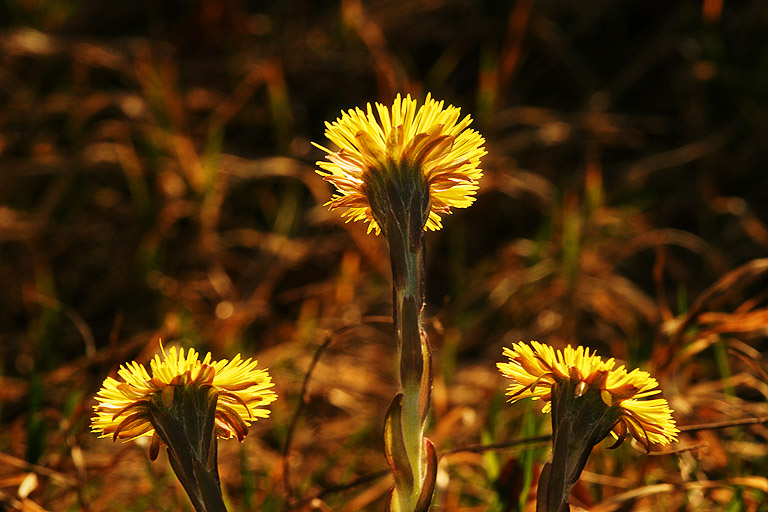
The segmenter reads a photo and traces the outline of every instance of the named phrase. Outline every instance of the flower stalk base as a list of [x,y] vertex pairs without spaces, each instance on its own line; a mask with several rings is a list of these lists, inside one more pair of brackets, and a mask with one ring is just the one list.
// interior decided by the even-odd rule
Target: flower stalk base
[[552,388],[552,420],[553,442],[552,462],[545,464],[540,477],[537,492],[537,512],[569,512],[568,498],[572,487],[578,480],[586,464],[593,447],[607,437],[621,417],[622,412],[619,407],[607,406],[601,398],[599,391],[583,387],[573,381],[568,380],[555,384]]
[[[421,512],[429,509],[434,491],[437,467],[437,460],[434,445],[422,435],[429,408],[432,383],[431,355],[429,341],[420,321],[424,302],[424,272],[425,248],[423,227],[429,212],[429,197],[421,186],[397,186],[389,182],[377,190],[386,192],[386,197],[380,204],[386,207],[386,217],[379,222],[389,244],[393,281],[393,317],[399,357],[398,376],[400,391],[391,404],[385,420],[385,446],[386,456],[395,477],[395,486],[388,500],[387,510],[393,512]],[[403,190],[411,190],[411,195],[403,194]]]
[[[197,512],[227,512],[222,496],[217,463],[217,438],[215,432],[216,407],[218,398],[216,393],[209,387],[185,386],[167,386],[159,393],[150,398],[148,405],[150,419],[159,438],[167,445],[169,461],[174,472],[187,493],[194,507]],[[159,454],[160,443],[153,442],[150,447],[150,459],[155,460]]]

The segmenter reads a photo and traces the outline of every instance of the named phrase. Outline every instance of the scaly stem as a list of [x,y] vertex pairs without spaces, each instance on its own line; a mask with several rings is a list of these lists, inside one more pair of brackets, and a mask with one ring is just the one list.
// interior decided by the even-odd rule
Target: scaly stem
[[599,390],[589,389],[583,394],[576,393],[577,383],[567,380],[552,386],[552,419],[553,439],[552,462],[545,464],[540,477],[537,493],[537,512],[566,512],[570,510],[568,500],[571,488],[578,480],[586,464],[593,447],[605,438],[611,431],[621,415],[621,409],[608,406],[601,400]]
[[169,386],[160,394],[156,395],[149,403],[151,420],[156,432],[167,446],[169,460],[174,472],[187,493],[194,507],[197,512],[226,512],[221,492],[217,464],[217,440],[215,432],[215,419],[217,396],[209,387],[181,386]]
[[422,327],[421,316],[424,300],[424,272],[425,250],[423,227],[423,199],[415,192],[409,204],[402,204],[400,195],[390,194],[390,204],[402,206],[390,208],[383,227],[389,245],[393,279],[393,317],[400,361],[398,369],[399,389],[402,399],[393,403],[393,407],[399,408],[398,414],[389,423],[399,421],[399,425],[391,425],[384,434],[391,437],[387,444],[391,449],[388,458],[396,476],[396,487],[390,506],[393,511],[409,512],[428,508],[434,486],[434,467],[423,436],[424,423],[428,412],[431,389],[431,357],[428,339]]

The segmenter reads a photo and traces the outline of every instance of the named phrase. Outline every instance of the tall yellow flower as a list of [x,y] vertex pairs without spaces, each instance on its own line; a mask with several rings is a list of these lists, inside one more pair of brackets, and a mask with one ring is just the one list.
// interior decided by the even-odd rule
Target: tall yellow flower
[[650,443],[667,444],[677,439],[678,430],[666,400],[660,398],[647,400],[647,397],[660,393],[657,381],[647,372],[637,369],[628,372],[623,365],[617,368],[613,358],[604,361],[594,353],[590,355],[587,348],[580,346],[574,349],[569,345],[562,351],[532,340],[530,345],[521,342],[503,350],[503,354],[510,359],[509,363],[496,363],[503,375],[512,381],[507,390],[510,403],[528,397],[546,402],[542,410],[549,413],[552,409],[553,391],[560,384],[571,383],[577,398],[591,391],[599,393],[599,397],[606,408],[614,408],[618,417],[611,433],[621,442],[628,433],[647,448]]
[[257,361],[250,359],[242,360],[238,353],[231,361],[223,360],[212,362],[209,352],[201,362],[195,349],[184,350],[171,347],[166,354],[161,344],[163,359],[158,354],[150,361],[151,377],[143,365],[133,362],[123,365],[118,372],[121,381],[108,376],[95,399],[100,403],[93,407],[96,413],[92,423],[92,431],[100,436],[129,440],[144,436],[152,436],[150,452],[152,459],[156,458],[159,449],[166,441],[158,432],[152,409],[152,403],[168,410],[173,408],[175,397],[186,390],[204,390],[215,399],[215,433],[218,438],[237,437],[241,442],[246,435],[250,424],[260,418],[269,417],[270,411],[266,407],[278,397],[271,389],[274,385],[266,369],[256,369]]
[[316,162],[320,168],[317,172],[336,187],[336,194],[325,204],[332,209],[343,207],[348,209],[342,214],[349,221],[362,220],[369,223],[368,232],[380,233],[388,209],[400,200],[409,208],[413,194],[419,195],[423,229],[437,230],[442,227],[440,215],[450,213],[451,207],[464,208],[472,204],[482,172],[478,167],[482,156],[486,154],[483,137],[476,131],[468,128],[472,120],[469,114],[460,120],[460,109],[434,100],[428,94],[424,104],[417,110],[417,102],[408,95],[404,100],[398,93],[390,110],[377,102],[374,109],[369,103],[365,111],[359,108],[345,112],[334,123],[326,123],[325,136],[340,149],[336,151],[314,144],[327,153],[327,161]]
[[421,322],[424,299],[425,230],[437,230],[442,227],[441,215],[450,213],[452,207],[463,208],[472,204],[482,172],[479,168],[480,158],[486,154],[480,134],[469,128],[471,116],[460,119],[460,109],[434,100],[428,95],[424,104],[417,109],[417,102],[408,96],[404,99],[398,94],[391,108],[378,104],[344,112],[334,123],[326,123],[326,137],[338,148],[334,150],[315,144],[327,153],[327,161],[317,162],[319,175],[336,187],[335,195],[325,204],[332,209],[344,207],[347,221],[368,221],[368,232],[383,233],[389,247],[393,284],[393,322],[400,363],[397,368],[398,392],[387,413],[385,421],[385,454],[394,476],[395,484],[385,507],[391,512],[427,512],[433,496],[437,471],[437,458],[434,446],[423,434],[430,403],[432,375],[429,341]]

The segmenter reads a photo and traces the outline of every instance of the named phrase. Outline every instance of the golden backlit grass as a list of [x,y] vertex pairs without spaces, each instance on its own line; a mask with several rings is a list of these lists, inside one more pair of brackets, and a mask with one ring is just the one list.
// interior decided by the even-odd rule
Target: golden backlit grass
[[[547,457],[548,418],[523,403],[505,406],[505,383],[494,366],[503,345],[536,339],[558,347],[579,344],[655,376],[681,430],[678,442],[649,454],[628,442],[614,452],[598,446],[573,494],[573,510],[759,510],[768,495],[766,323],[768,227],[760,187],[767,185],[761,156],[766,121],[758,113],[762,83],[753,65],[761,47],[745,43],[764,31],[741,13],[719,13],[713,1],[689,23],[670,13],[645,13],[642,34],[621,41],[603,28],[637,16],[624,5],[589,5],[574,26],[568,7],[519,2],[504,12],[462,11],[462,3],[414,2],[410,8],[345,0],[340,7],[287,13],[275,5],[254,13],[232,4],[215,16],[157,18],[150,28],[127,12],[110,13],[126,22],[122,37],[104,36],[95,22],[66,1],[58,11],[13,1],[12,25],[0,32],[2,58],[0,136],[0,277],[4,285],[0,316],[0,502],[4,508],[38,510],[190,510],[163,456],[149,464],[146,445],[114,443],[89,434],[94,393],[125,361],[149,362],[159,338],[224,359],[253,357],[270,370],[278,396],[269,419],[256,421],[244,443],[220,443],[220,471],[226,499],[233,510],[380,510],[390,482],[381,441],[384,412],[395,391],[388,256],[383,242],[322,208],[333,192],[314,172],[324,120],[366,101],[390,103],[398,91],[420,98],[430,89],[471,115],[487,140],[481,185],[472,209],[455,211],[428,240],[427,323],[436,363],[432,415],[426,431],[441,456],[435,504],[447,510],[531,510],[537,473]],[[723,58],[691,24],[732,52]],[[740,76],[753,87],[735,88],[729,76]]]

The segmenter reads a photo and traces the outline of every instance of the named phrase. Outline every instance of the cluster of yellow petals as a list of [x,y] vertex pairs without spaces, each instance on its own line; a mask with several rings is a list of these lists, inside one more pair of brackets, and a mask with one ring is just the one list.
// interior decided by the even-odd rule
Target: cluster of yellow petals
[[187,352],[171,347],[167,353],[162,349],[163,359],[158,354],[150,361],[151,377],[144,366],[134,361],[121,366],[117,374],[123,381],[108,377],[96,397],[98,403],[94,408],[96,414],[92,422],[92,431],[103,437],[119,438],[128,440],[155,434],[155,430],[145,413],[146,403],[154,395],[172,390],[172,386],[209,386],[217,395],[216,426],[217,436],[221,438],[236,436],[241,440],[250,424],[260,418],[269,417],[270,411],[264,408],[278,398],[272,389],[274,385],[266,369],[257,369],[257,361],[250,359],[242,360],[239,354],[230,360],[213,361],[209,352],[201,362],[198,352],[190,348]]
[[437,230],[442,227],[440,215],[450,213],[450,207],[465,208],[472,204],[482,172],[479,168],[480,158],[486,154],[483,137],[476,131],[468,128],[472,120],[468,115],[460,120],[460,108],[433,100],[429,94],[423,105],[417,109],[417,102],[408,95],[404,100],[398,93],[390,110],[377,102],[374,109],[369,102],[365,111],[359,108],[345,112],[333,123],[326,122],[325,136],[340,149],[336,151],[314,144],[326,152],[328,161],[316,162],[320,168],[317,172],[336,187],[336,194],[325,204],[332,209],[343,207],[348,208],[342,215],[349,221],[362,220],[369,223],[368,230],[379,234],[381,229],[374,218],[369,199],[364,191],[367,173],[385,173],[406,172],[420,173],[429,188],[430,210],[425,229]]
[[[588,389],[598,390],[605,405],[621,407],[623,415],[622,420],[617,429],[627,428],[636,439],[653,443],[667,444],[676,439],[678,431],[666,400],[660,398],[647,400],[647,397],[661,393],[657,381],[647,372],[637,369],[628,372],[623,365],[616,368],[614,358],[605,360],[581,346],[574,348],[569,345],[562,351],[535,341],[528,344],[521,342],[513,344],[512,348],[504,348],[503,353],[511,361],[497,363],[499,370],[512,381],[506,390],[511,402],[526,398],[545,401],[543,412],[551,411],[552,390],[554,383],[569,380],[577,384],[576,391],[582,394]],[[616,437],[624,433],[613,431]]]

